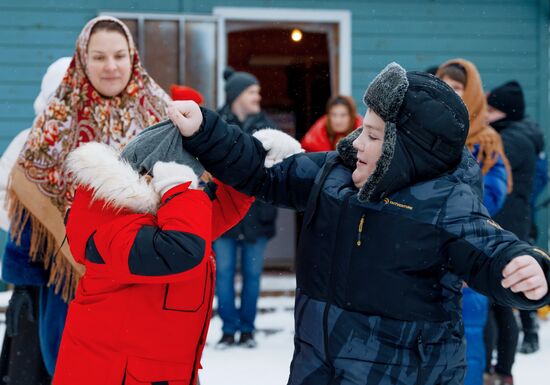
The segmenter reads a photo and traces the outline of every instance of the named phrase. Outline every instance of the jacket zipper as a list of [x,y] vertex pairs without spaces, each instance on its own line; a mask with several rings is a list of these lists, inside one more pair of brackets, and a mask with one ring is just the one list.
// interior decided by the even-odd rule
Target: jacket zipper
[[362,242],[361,241],[361,237],[363,229],[365,219],[365,215],[364,213],[361,217],[360,222],[359,220],[357,239],[356,244],[358,247],[361,246]]
[[417,383],[419,384],[423,384],[424,379],[423,378],[423,365],[426,358],[425,353],[424,346],[422,338],[422,334],[419,334],[417,340],[417,348],[420,361],[418,368]]

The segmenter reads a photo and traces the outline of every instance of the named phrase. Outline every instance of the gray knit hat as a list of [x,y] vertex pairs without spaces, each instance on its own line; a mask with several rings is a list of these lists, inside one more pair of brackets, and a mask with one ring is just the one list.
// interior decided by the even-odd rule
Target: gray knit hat
[[232,67],[227,67],[225,70],[223,75],[225,80],[226,104],[231,106],[232,104],[244,90],[253,85],[258,85],[259,83],[258,79],[253,75],[249,73],[245,72],[236,72]]
[[142,174],[151,172],[155,163],[159,161],[166,162],[173,162],[186,165],[192,168],[196,175],[200,176],[204,173],[204,168],[199,161],[183,149],[183,139],[178,129],[169,119],[147,128],[129,142],[122,152],[121,158],[126,160],[137,171]]

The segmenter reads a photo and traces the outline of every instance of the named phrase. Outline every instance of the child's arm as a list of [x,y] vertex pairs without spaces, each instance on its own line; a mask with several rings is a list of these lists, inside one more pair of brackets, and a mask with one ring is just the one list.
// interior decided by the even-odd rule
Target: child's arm
[[[267,157],[268,165],[272,156],[271,152],[278,152],[280,139],[274,138],[274,142],[267,144],[264,130],[258,131],[255,137],[244,132],[237,126],[227,124],[214,112],[199,108],[194,102],[178,101],[173,103],[169,110],[169,115],[184,137],[183,145],[188,152],[197,157],[203,166],[217,178],[223,182],[248,195],[254,196],[265,202],[276,206],[295,209],[301,211],[305,209],[316,176],[326,159],[326,153],[295,154],[270,168],[265,167]],[[279,137],[284,134],[279,132]],[[266,152],[266,147],[271,149]],[[274,145],[278,148],[270,147]]]
[[548,291],[548,280],[550,280],[550,259],[545,252],[517,239],[514,234],[503,229],[489,217],[479,201],[473,195],[467,186],[463,185],[457,187],[450,196],[440,221],[444,235],[447,239],[442,250],[447,255],[451,270],[460,276],[475,290],[494,299],[497,303],[527,309],[534,309],[550,302],[550,295]]
[[[182,183],[194,178],[196,183],[196,177],[187,166],[167,167],[174,164],[158,167],[158,162],[153,171],[155,177],[153,181],[156,190],[162,194],[161,205],[155,217],[151,215],[126,215],[103,226],[89,239],[86,252],[88,263],[104,264],[113,279],[125,283],[163,283],[180,281],[192,278],[198,273],[194,268],[200,265],[203,259],[211,254],[212,203],[206,193],[191,188],[192,182]],[[186,168],[189,175],[181,171],[182,167]],[[164,174],[161,181],[160,174]]]

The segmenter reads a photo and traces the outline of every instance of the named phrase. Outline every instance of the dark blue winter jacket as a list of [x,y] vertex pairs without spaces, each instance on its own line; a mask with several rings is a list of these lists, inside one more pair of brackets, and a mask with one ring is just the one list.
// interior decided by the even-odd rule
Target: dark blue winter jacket
[[[222,181],[271,204],[305,212],[297,255],[297,280],[298,296],[304,298],[303,313],[311,315],[302,323],[300,310],[296,309],[296,332],[298,343],[313,347],[331,362],[346,353],[351,360],[373,354],[372,359],[384,366],[384,371],[401,354],[403,359],[412,360],[417,383],[441,383],[435,378],[429,381],[419,379],[436,376],[435,371],[465,369],[461,305],[462,280],[474,289],[505,305],[533,309],[549,302],[550,294],[538,301],[532,301],[501,286],[502,270],[515,257],[522,254],[532,255],[541,265],[546,275],[550,279],[550,259],[545,252],[520,241],[493,221],[479,198],[481,173],[475,160],[465,149],[458,168],[435,178],[406,187],[375,202],[360,202],[351,175],[353,170],[346,165],[336,152],[298,154],[269,169],[264,168],[265,151],[259,141],[223,121],[214,113],[205,110],[203,125],[197,133],[184,141],[184,148],[197,157],[206,168]],[[354,349],[352,345],[354,334],[363,341]]]

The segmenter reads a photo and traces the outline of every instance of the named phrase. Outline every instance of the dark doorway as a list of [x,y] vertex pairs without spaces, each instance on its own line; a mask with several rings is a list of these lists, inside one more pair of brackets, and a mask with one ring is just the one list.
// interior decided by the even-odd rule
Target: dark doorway
[[[331,84],[338,84],[330,76],[337,71],[330,67],[329,44],[328,32],[318,32],[331,27],[315,25],[299,28],[303,38],[297,42],[291,39],[292,30],[297,27],[285,24],[256,25],[252,24],[236,23],[232,29],[228,28],[227,60],[229,65],[237,70],[249,72],[255,75],[261,83],[262,107],[281,130],[300,140],[315,121],[325,113],[325,105],[331,94]],[[280,209],[277,224],[277,234],[268,244],[265,263],[267,268],[279,268],[292,269],[294,265],[299,218],[293,211]]]
[[228,33],[228,64],[236,69],[253,73],[260,80],[262,91],[262,106],[276,123],[285,131],[298,139],[302,137],[310,126],[325,112],[325,105],[331,94],[331,84],[327,33],[301,31],[303,37],[298,43],[291,39],[292,28],[260,28]]

